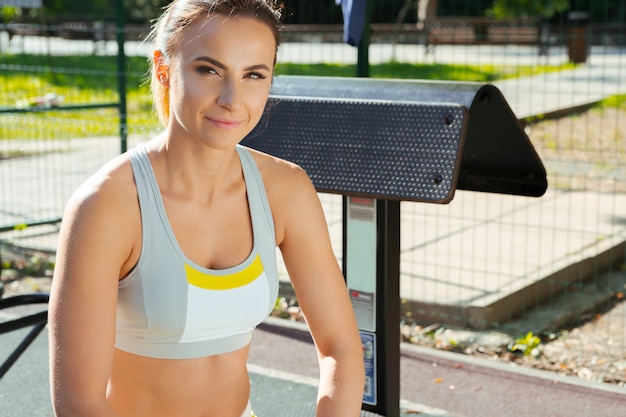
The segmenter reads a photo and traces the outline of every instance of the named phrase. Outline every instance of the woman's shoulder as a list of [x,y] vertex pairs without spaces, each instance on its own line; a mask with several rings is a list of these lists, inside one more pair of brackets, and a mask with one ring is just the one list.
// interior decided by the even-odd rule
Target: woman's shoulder
[[268,199],[274,219],[278,245],[282,243],[287,229],[295,225],[302,225],[312,218],[320,213],[319,208],[320,202],[313,184],[305,170],[295,163],[253,150],[250,150],[261,174]]
[[303,168],[295,163],[250,148],[246,148],[253,157],[263,179],[266,188],[271,188],[276,187],[281,188],[293,186],[295,187],[310,183],[309,177]]
[[74,192],[70,198],[68,206],[79,207],[84,206],[109,210],[123,209],[130,203],[137,200],[132,198],[136,191],[133,174],[128,155],[125,153],[116,157],[108,162],[81,184]]

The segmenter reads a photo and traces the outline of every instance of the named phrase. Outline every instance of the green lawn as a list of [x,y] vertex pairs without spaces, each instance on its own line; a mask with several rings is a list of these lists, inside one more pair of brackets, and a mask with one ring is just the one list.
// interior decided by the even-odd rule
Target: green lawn
[[[0,108],[31,107],[36,98],[52,93],[63,97],[62,105],[75,105],[117,102],[118,96],[116,57],[89,56],[0,55]],[[85,137],[117,135],[120,127],[117,109],[94,109],[75,111],[56,111],[16,113],[2,113],[0,120],[0,139],[80,138]],[[481,65],[412,64],[392,62],[370,66],[371,77],[386,78],[421,79],[488,82],[501,79],[558,70],[564,67],[540,67],[518,66],[502,67]],[[147,60],[143,57],[127,57],[126,84],[129,134],[150,136],[161,128],[152,110],[151,97],[147,80]],[[353,76],[357,73],[355,65],[311,64],[278,64],[275,74],[284,75]]]
[[[571,67],[569,64],[561,66],[514,66],[502,67],[491,65],[463,65],[441,64],[415,64],[395,62],[390,62],[379,64],[371,64],[370,69],[370,76],[374,78],[388,78],[411,79],[489,82],[501,79],[532,75],[552,71],[556,71]],[[356,75],[356,65],[327,64],[277,64],[276,74],[295,75],[338,76],[348,77]]]
[[611,96],[605,99],[599,103],[598,107],[603,108],[613,108],[626,109],[626,94],[617,95]]

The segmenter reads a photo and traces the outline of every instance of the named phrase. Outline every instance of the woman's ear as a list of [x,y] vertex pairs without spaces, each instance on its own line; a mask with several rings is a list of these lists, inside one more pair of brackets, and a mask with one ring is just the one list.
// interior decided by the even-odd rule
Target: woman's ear
[[156,77],[161,84],[165,86],[169,86],[169,65],[165,56],[161,50],[156,49],[153,53],[153,61],[154,69]]

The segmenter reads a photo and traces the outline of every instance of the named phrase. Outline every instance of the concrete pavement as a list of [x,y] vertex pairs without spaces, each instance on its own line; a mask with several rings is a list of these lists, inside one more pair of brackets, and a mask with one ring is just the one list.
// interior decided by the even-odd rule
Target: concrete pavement
[[[606,384],[595,384],[560,376],[552,372],[538,371],[457,354],[401,344],[401,417],[420,415],[426,417],[500,417],[506,415],[521,417],[613,417],[621,415],[626,404],[626,389]],[[256,413],[261,417],[313,417],[318,380],[316,356],[309,334],[302,325],[279,319],[269,319],[254,333],[249,362],[249,368],[252,386],[251,402]],[[0,415],[8,417],[52,417],[49,395],[47,352],[47,334],[44,332],[0,381]],[[0,346],[0,360],[17,341],[17,334],[3,335],[3,342]],[[363,417],[374,415],[363,412]]]
[[[403,417],[411,415],[459,417],[543,416],[558,417],[613,417],[622,413],[626,402],[626,390],[618,387],[587,383],[560,376],[554,373],[526,369],[518,366],[499,363],[467,356],[401,344],[401,408]],[[269,319],[258,330],[254,336],[250,356],[251,370],[259,375],[278,377],[273,383],[301,388],[301,384],[314,383],[317,373],[315,352],[304,327],[296,323],[285,324],[284,320]],[[283,414],[278,410],[263,414],[265,404],[276,403],[268,399],[284,398],[276,402],[288,410],[302,408],[304,398],[297,397],[293,401],[288,390],[259,398],[262,402],[255,406],[261,416],[289,416],[293,414]],[[309,405],[315,399],[314,394],[309,394]]]

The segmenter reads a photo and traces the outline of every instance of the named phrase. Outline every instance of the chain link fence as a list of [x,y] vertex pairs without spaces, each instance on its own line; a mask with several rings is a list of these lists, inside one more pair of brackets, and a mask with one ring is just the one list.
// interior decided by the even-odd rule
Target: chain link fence
[[[550,19],[525,16],[501,19],[483,14],[487,2],[395,1],[393,8],[374,1],[368,59],[371,76],[490,82],[500,88],[545,165],[549,181],[548,192],[540,199],[459,191],[449,205],[402,203],[402,245],[401,266],[402,330],[405,340],[438,348],[515,361],[595,381],[625,384],[626,376],[626,308],[623,300],[626,289],[626,84],[626,11],[622,3],[601,1],[586,9],[572,7]],[[147,27],[128,25],[125,44],[126,66],[127,126],[120,119],[119,69],[116,65],[119,46],[115,39],[115,27],[105,23],[75,22],[48,24],[18,22],[0,25],[0,240],[15,245],[54,249],[57,226],[70,193],[100,166],[123,150],[119,131],[128,132],[128,147],[150,138],[161,129],[151,109],[149,89],[145,81],[150,46],[141,42]],[[343,43],[341,9],[333,3],[319,8],[317,2],[287,2],[288,15],[276,74],[356,75],[357,49]],[[342,197],[321,194],[338,258],[342,258]],[[484,335],[496,336],[497,343],[485,343]],[[285,274],[285,297],[289,291]]]

